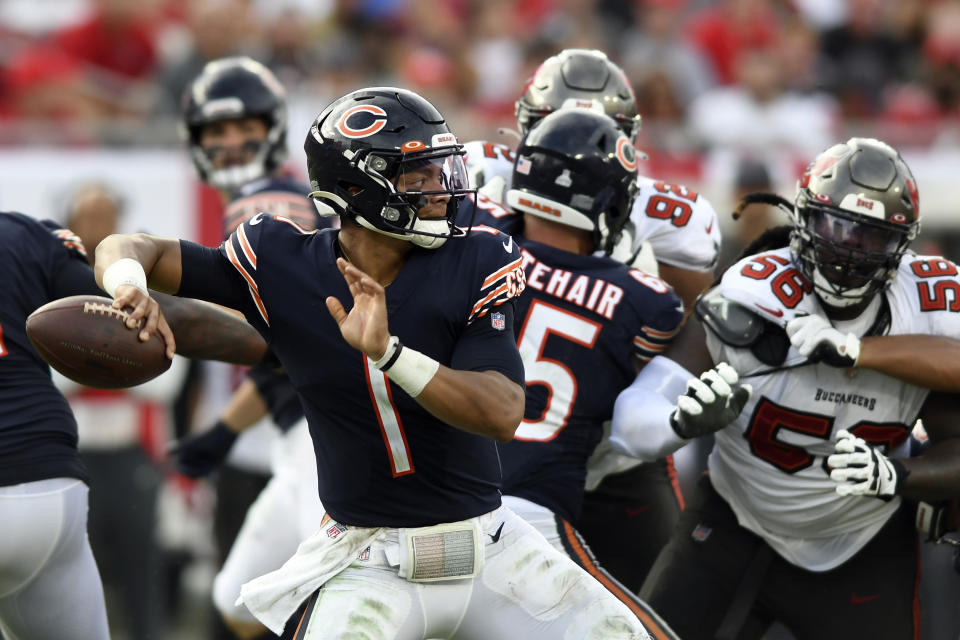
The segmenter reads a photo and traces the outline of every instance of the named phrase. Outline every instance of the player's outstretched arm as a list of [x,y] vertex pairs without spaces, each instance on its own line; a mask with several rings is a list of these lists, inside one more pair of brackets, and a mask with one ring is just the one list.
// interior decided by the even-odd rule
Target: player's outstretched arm
[[672,286],[683,302],[687,315],[691,313],[694,308],[698,296],[706,290],[713,282],[714,276],[711,271],[697,271],[682,268],[658,262],[659,277]]
[[400,344],[397,338],[389,335],[384,288],[352,264],[339,257],[337,264],[350,289],[354,304],[348,314],[340,301],[333,297],[326,299],[328,309],[338,324],[344,338],[350,345],[366,354],[382,372],[440,420],[457,428],[503,441],[510,441],[522,419],[525,399],[523,388],[500,373],[492,371],[476,372],[455,370],[441,365],[430,357]]
[[835,367],[872,369],[895,378],[936,391],[960,392],[960,341],[945,337],[924,334],[868,337],[860,339],[849,333],[843,333],[833,327],[828,319],[816,315],[799,315],[785,326],[792,344],[808,359]]
[[915,457],[900,459],[889,458],[878,448],[870,445],[848,432],[841,430],[834,445],[835,453],[827,458],[832,478],[838,483],[837,492],[842,495],[862,495],[889,499],[896,495],[932,502],[957,498],[960,494],[960,399],[956,394],[935,392],[930,394],[920,413],[931,444],[923,453]]
[[259,364],[267,354],[267,345],[261,335],[238,313],[211,303],[192,299],[180,298],[162,293],[152,292],[152,296],[158,303],[176,339],[178,354],[194,359],[213,360],[243,365]]

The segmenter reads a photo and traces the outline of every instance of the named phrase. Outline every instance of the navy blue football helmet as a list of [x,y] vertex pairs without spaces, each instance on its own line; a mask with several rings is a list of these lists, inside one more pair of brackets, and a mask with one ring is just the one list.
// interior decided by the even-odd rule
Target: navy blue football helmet
[[610,254],[628,220],[638,192],[637,179],[638,155],[632,142],[614,120],[608,116],[583,109],[565,109],[546,116],[527,133],[517,149],[511,188],[507,193],[507,203],[511,208],[593,233],[594,249]]
[[[219,189],[232,191],[252,181],[268,175],[283,165],[287,156],[286,140],[287,126],[286,103],[284,89],[272,72],[260,63],[248,57],[241,56],[218,59],[209,62],[186,90],[183,99],[181,135],[188,147],[195,167],[201,179]],[[255,158],[245,165],[215,169],[212,163],[213,149],[204,149],[200,143],[202,128],[211,122],[255,116],[263,120],[267,128],[266,141],[249,143],[255,150]]]
[[[454,224],[459,203],[472,192],[463,160],[464,151],[442,116],[432,104],[416,93],[399,88],[376,87],[357,90],[333,102],[318,116],[307,135],[305,145],[312,198],[322,215],[337,214],[374,231],[406,240],[425,248],[437,248],[449,238],[466,234]],[[443,217],[421,217],[426,207],[434,207],[446,200]]]

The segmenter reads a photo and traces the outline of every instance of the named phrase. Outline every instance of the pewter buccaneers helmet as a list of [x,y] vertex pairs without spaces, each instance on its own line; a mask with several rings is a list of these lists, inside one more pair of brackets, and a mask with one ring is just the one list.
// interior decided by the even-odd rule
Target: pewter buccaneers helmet
[[813,284],[816,294],[825,304],[835,307],[848,307],[867,303],[893,279],[902,256],[919,231],[919,202],[916,182],[909,168],[893,148],[877,139],[851,138],[824,151],[808,166],[800,180],[794,208],[794,226],[791,248],[804,274]]
[[635,141],[639,133],[641,119],[634,93],[622,69],[612,62],[602,51],[585,49],[566,49],[544,61],[529,80],[515,106],[515,112],[521,133],[525,133],[539,120],[550,113],[564,108],[573,107],[587,108],[612,117],[625,132],[630,139]]
[[[471,192],[463,159],[463,148],[433,105],[416,93],[399,88],[377,87],[354,91],[331,104],[318,116],[308,133],[305,144],[312,198],[322,215],[330,215],[330,209],[360,225],[386,235],[404,239],[424,248],[438,248],[448,238],[466,234],[454,224],[460,201]],[[414,191],[407,182],[404,192],[397,189],[402,177],[432,172],[438,177],[441,189]],[[445,217],[438,219],[419,219],[417,213],[434,196],[449,195]]]
[[631,142],[613,119],[607,116],[580,109],[565,109],[547,116],[529,131],[518,147],[512,179],[512,187],[507,193],[507,204],[514,209],[593,233],[594,249],[610,253],[629,217],[637,192],[637,154]]
[[[270,70],[260,63],[248,57],[240,56],[218,59],[207,63],[200,74],[188,87],[183,97],[182,118],[180,132],[189,149],[195,167],[201,179],[219,189],[234,190],[252,181],[265,176],[282,166],[287,156],[286,141],[287,123],[285,93],[282,86]],[[205,125],[216,121],[255,116],[263,120],[267,128],[266,141],[246,143],[255,150],[255,158],[245,165],[215,169],[210,161],[216,149],[203,149],[200,143],[201,131]]]

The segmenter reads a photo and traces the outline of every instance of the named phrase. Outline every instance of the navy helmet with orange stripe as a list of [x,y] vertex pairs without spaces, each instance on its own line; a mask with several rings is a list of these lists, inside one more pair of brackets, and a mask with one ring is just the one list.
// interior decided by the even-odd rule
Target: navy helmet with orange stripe
[[537,216],[592,233],[595,249],[610,254],[629,218],[637,192],[637,153],[632,143],[615,121],[608,116],[581,109],[566,109],[546,116],[527,133],[517,150],[512,179],[512,187],[507,193],[507,204],[516,211]]
[[406,240],[425,248],[437,248],[449,238],[466,234],[454,224],[460,200],[472,192],[463,160],[463,149],[439,112],[430,102],[414,92],[393,87],[376,87],[357,90],[336,100],[317,117],[306,137],[305,146],[312,197],[321,215],[335,215],[380,233]]

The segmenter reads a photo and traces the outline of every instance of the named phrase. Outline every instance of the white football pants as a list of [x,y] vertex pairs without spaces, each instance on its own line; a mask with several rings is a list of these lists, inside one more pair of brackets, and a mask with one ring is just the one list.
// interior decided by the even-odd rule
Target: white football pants
[[244,522],[224,563],[214,582],[213,597],[216,608],[224,617],[242,622],[254,623],[256,619],[244,606],[235,604],[242,584],[277,569],[295,553],[299,544],[319,528],[324,512],[318,496],[318,484],[314,451],[306,420],[304,418],[274,442],[272,453],[272,478],[248,510]]
[[478,577],[434,582],[411,582],[398,576],[398,566],[386,560],[401,553],[398,530],[386,529],[356,561],[329,581],[312,597],[295,633],[296,640],[333,640],[357,637],[361,630],[366,637],[387,640],[418,640],[429,638],[468,640],[646,640],[649,636],[635,615],[590,575],[545,540],[534,528],[505,506],[474,519],[480,527],[483,563]]
[[110,640],[102,584],[87,536],[88,488],[82,481],[71,478],[57,478],[9,486],[0,487],[0,629],[7,640]]

